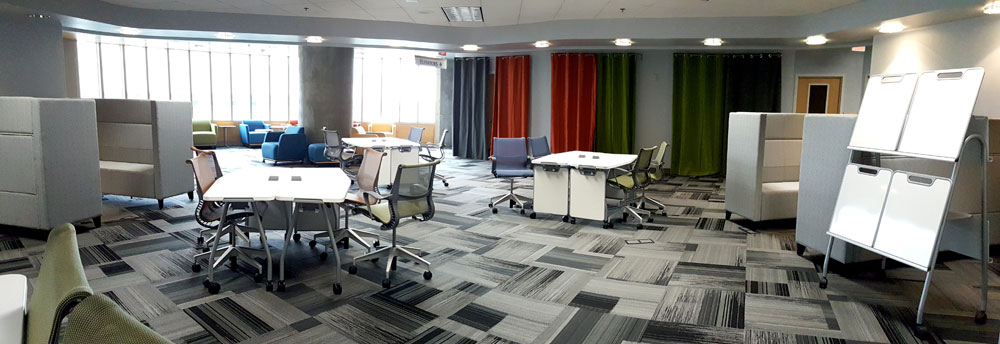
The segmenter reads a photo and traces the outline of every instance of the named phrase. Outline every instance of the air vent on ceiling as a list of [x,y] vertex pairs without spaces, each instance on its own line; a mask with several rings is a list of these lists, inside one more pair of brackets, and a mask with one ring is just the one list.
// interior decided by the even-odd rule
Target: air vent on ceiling
[[442,10],[447,18],[451,22],[483,22],[482,7],[464,6],[459,7],[442,7]]

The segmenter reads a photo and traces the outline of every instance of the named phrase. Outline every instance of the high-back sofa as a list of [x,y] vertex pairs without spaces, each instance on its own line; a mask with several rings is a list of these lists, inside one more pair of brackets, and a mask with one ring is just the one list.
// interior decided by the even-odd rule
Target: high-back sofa
[[192,145],[192,105],[187,102],[112,99],[96,99],[97,128],[100,151],[100,161],[101,189],[103,193],[156,199],[162,209],[164,199],[187,192],[189,198],[193,197],[194,186],[189,167],[184,162],[192,156],[189,149]]
[[734,112],[729,117],[726,183],[726,206],[727,218],[733,213],[754,221],[796,218],[796,212],[804,114],[758,113]]

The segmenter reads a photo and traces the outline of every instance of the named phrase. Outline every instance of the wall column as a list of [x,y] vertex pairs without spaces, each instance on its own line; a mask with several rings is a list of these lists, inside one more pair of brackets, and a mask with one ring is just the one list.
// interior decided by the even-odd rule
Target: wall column
[[62,24],[56,19],[51,17],[37,18],[21,13],[0,11],[0,96],[16,96],[62,98],[67,96],[62,33]]
[[354,49],[347,48],[303,46],[299,50],[300,68],[300,79],[301,101],[300,125],[304,126],[310,143],[320,143],[324,142],[322,127],[338,131],[342,137],[349,137],[352,119],[352,101]]

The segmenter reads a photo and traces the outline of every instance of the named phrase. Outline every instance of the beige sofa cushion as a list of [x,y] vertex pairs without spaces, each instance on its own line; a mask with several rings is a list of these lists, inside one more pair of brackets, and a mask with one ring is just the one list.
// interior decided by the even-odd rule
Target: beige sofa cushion
[[108,194],[131,195],[141,197],[154,198],[154,166],[151,164],[145,164],[111,161],[100,161],[100,170],[102,186],[102,192]]
[[795,218],[797,213],[797,205],[799,182],[774,182],[772,183],[763,183],[761,197],[761,217],[764,219],[778,219]]

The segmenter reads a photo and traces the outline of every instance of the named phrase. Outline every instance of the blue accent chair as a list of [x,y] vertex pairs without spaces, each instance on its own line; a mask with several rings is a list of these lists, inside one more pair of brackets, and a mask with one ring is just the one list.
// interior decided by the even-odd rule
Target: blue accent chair
[[265,141],[261,146],[262,154],[264,161],[271,160],[276,164],[282,161],[300,161],[304,162],[307,157],[308,145],[308,141],[304,129],[297,126],[291,126],[286,129],[284,133],[276,132],[267,133]]
[[534,173],[530,161],[527,150],[527,140],[523,138],[494,138],[493,145],[492,168],[492,172],[495,177],[508,180],[510,183],[510,188],[508,193],[491,200],[489,205],[492,209],[493,214],[497,213],[497,207],[503,203],[508,201],[511,208],[517,206],[521,208],[521,214],[525,214],[525,207],[530,204],[531,199],[526,197],[515,194],[515,189],[514,182],[515,178],[524,178],[533,177]]
[[260,120],[243,120],[239,126],[240,136],[243,146],[260,145],[265,142],[266,133],[254,133],[253,131],[260,129],[270,129],[270,125],[266,124]]

